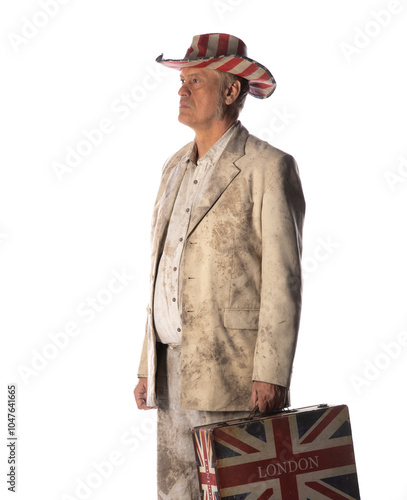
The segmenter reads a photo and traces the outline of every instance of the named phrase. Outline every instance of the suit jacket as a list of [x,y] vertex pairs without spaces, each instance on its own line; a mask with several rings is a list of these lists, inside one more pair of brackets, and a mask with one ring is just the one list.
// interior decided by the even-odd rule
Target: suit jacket
[[[183,408],[209,411],[238,410],[251,410],[252,381],[257,380],[289,387],[300,319],[301,301],[301,269],[302,233],[305,204],[297,167],[294,158],[253,136],[240,124],[222,154],[211,178],[205,194],[192,214],[183,256],[180,284],[182,335],[181,364],[181,404]],[[193,143],[182,148],[165,164],[153,215],[151,292],[145,336],[138,375],[148,377],[147,405],[154,407],[157,358],[156,339],[153,318],[155,276],[162,252],[169,220],[184,171],[181,160]]]

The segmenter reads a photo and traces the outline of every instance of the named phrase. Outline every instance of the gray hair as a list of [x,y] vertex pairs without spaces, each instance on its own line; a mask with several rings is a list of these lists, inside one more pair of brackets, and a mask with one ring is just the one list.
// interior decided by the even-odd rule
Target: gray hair
[[241,89],[239,94],[236,100],[232,105],[228,106],[230,112],[235,114],[237,118],[244,107],[245,100],[247,95],[249,91],[249,81],[246,79],[238,76],[231,73],[220,71],[216,71],[219,75],[220,81],[220,92],[222,97],[226,89],[236,81],[240,81]]

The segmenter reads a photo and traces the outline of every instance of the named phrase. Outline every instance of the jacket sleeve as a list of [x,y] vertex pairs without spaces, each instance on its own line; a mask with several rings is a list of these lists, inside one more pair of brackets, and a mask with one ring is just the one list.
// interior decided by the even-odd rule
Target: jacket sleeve
[[142,349],[142,351],[139,364],[138,373],[138,377],[140,378],[149,376],[148,375],[148,362],[147,353],[148,343],[147,326],[146,328],[146,332],[144,338]]
[[296,162],[289,154],[280,157],[276,168],[270,168],[265,176],[262,209],[262,248],[261,301],[258,334],[255,348],[252,380],[262,381],[289,387],[300,319],[302,287],[301,271],[302,231],[305,208],[305,203]]

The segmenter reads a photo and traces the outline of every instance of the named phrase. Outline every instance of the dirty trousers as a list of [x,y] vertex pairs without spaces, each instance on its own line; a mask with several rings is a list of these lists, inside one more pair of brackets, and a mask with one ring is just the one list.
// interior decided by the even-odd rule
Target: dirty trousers
[[180,379],[181,369],[180,357],[181,347],[172,348],[162,345],[159,354],[157,377],[157,404],[158,408],[157,441],[157,474],[158,500],[200,500],[201,496],[191,429],[195,426],[238,418],[246,417],[249,412],[245,411],[235,412],[212,412],[180,409]]

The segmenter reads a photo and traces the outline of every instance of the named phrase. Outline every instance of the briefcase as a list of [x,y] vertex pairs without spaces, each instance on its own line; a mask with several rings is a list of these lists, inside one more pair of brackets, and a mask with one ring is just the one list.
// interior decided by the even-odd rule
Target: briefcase
[[286,409],[268,415],[251,416],[245,419],[231,421],[196,427],[192,431],[196,454],[199,478],[203,500],[320,500],[324,499],[343,500],[360,500],[359,490],[348,407],[344,405],[336,406],[320,405],[298,409]]

